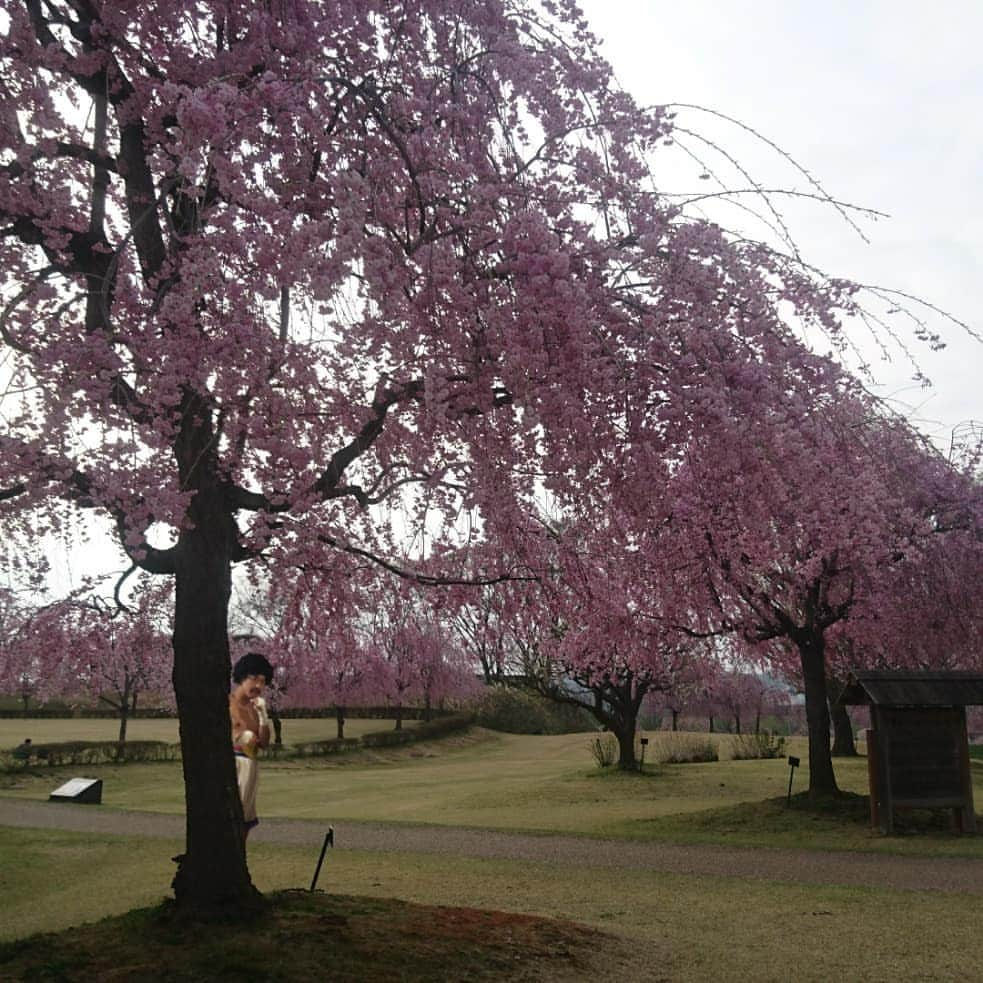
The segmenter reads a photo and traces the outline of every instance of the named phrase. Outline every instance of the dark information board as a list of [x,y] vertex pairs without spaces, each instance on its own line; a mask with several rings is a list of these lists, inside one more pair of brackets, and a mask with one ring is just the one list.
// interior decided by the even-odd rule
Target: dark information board
[[917,800],[960,799],[965,793],[962,762],[963,714],[960,708],[913,708],[905,709],[883,708],[881,712],[886,732],[880,740],[887,740],[887,758],[892,795],[897,800]]

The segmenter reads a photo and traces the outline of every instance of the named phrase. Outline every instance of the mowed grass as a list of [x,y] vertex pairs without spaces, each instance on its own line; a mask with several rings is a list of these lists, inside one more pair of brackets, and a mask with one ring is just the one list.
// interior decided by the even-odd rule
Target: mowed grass
[[[0,718],[0,748],[13,748],[29,737],[36,744],[70,741],[112,741],[118,739],[119,721],[111,718],[78,718],[65,719],[27,718]],[[288,718],[283,721],[282,739],[286,744],[333,739],[338,735],[335,718],[320,718]],[[127,723],[127,739],[175,743],[179,740],[178,721],[172,718],[134,718]],[[392,729],[395,720],[363,718],[346,718],[345,737],[360,737],[366,733]],[[403,727],[414,727],[419,721],[404,720]]]
[[[284,909],[289,920],[308,918],[305,925],[270,918],[245,934],[232,930],[172,932],[151,913],[138,913],[94,929],[29,939],[13,949],[0,947],[0,978],[120,979],[291,978],[500,980],[621,979],[630,982],[750,979],[776,981],[976,979],[983,960],[983,898],[939,893],[784,884],[750,880],[442,856],[336,850],[329,853],[319,884],[329,895],[321,907],[294,907],[295,896],[273,894],[308,887],[318,851],[257,842],[250,849],[250,866],[256,885]],[[36,930],[57,931],[162,900],[177,842],[0,828],[0,883],[5,895],[0,937],[14,939]],[[472,909],[568,919],[585,927],[527,925],[476,912]],[[133,974],[113,976],[108,959],[128,953]],[[380,899],[465,909],[405,909]],[[73,965],[73,947],[81,943],[91,962]],[[590,966],[583,947],[597,947],[601,965]],[[350,964],[355,943],[367,962]],[[215,940],[230,935],[235,947]],[[294,957],[308,960],[301,973]]]
[[[472,728],[468,733],[397,749],[359,752],[335,756],[263,762],[259,808],[262,816],[331,822],[352,821],[448,825],[514,831],[696,843],[857,850],[983,857],[983,836],[955,837],[932,823],[909,826],[907,835],[884,837],[869,827],[863,796],[867,793],[866,758],[835,760],[839,787],[855,796],[842,807],[817,809],[802,800],[809,778],[805,764],[794,772],[792,809],[786,809],[789,769],[786,758],[651,766],[641,775],[596,768],[588,754],[589,734],[542,737],[508,735]],[[119,809],[179,813],[185,808],[179,764],[100,766],[104,805]],[[0,794],[32,799],[46,799],[57,777],[42,768],[0,779]],[[983,802],[983,768],[973,765],[976,801]],[[792,741],[789,750],[807,762],[804,741]],[[721,734],[715,738],[726,748],[730,738]]]

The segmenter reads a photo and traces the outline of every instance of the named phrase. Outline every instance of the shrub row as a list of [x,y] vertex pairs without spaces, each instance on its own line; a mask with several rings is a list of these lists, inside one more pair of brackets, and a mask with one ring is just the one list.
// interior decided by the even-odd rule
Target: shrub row
[[356,749],[362,746],[362,740],[355,738],[339,738],[314,741],[302,742],[293,745],[271,746],[270,750],[275,758],[296,756],[301,757],[315,757],[326,756]]
[[732,757],[739,760],[754,759],[773,759],[783,756],[786,743],[785,737],[766,731],[756,733],[735,735],[732,744]]
[[[361,747],[370,748],[380,748],[397,746],[437,737],[468,727],[475,721],[474,713],[462,712],[436,718],[413,727],[399,730],[393,729],[367,733],[359,739],[338,739],[304,742],[292,746],[293,752],[302,757],[328,755],[351,750]],[[290,756],[289,747],[282,755]]]
[[496,686],[488,689],[479,700],[476,709],[476,722],[481,726],[508,733],[523,734],[553,734],[574,733],[597,728],[597,723],[589,713],[581,708],[556,703],[527,690],[506,686]]
[[[114,763],[172,761],[181,760],[180,745],[157,741],[127,741],[122,747],[115,741],[70,741],[34,745],[29,760],[15,757],[12,750],[0,751],[0,770],[15,771],[31,767],[86,766]],[[470,726],[474,721],[474,713],[464,712],[439,717],[411,728],[368,733],[361,738],[331,739],[279,746],[273,744],[267,752],[273,758],[328,756],[365,747],[389,747],[438,737]]]
[[[6,708],[0,710],[0,718],[7,719],[72,719],[76,718],[97,719],[118,719],[119,715],[117,711],[109,709],[81,707],[74,708],[63,705],[34,707],[27,710]],[[137,709],[129,714],[130,719],[139,718],[159,719],[176,717],[176,712],[170,708],[149,707]]]
[[655,761],[663,763],[691,763],[710,762],[720,760],[716,743],[708,737],[670,732],[665,732],[655,737],[652,741],[651,752]]
[[117,741],[71,741],[67,742],[34,744],[29,759],[17,758],[11,750],[0,751],[0,769],[9,771],[20,770],[30,767],[46,767],[96,765],[112,763],[174,761],[180,760],[180,745],[159,741],[128,741],[121,747]]

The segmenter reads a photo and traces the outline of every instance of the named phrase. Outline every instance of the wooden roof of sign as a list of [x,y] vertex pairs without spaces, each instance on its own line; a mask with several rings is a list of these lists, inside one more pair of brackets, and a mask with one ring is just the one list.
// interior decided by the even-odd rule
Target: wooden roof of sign
[[890,670],[862,671],[856,670],[850,672],[839,702],[845,705],[865,705],[915,707],[943,707],[983,705],[983,674],[958,671],[926,671]]

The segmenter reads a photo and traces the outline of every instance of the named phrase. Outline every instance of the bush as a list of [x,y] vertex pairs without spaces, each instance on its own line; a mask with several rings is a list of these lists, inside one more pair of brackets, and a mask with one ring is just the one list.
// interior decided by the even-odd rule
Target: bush
[[523,734],[554,734],[573,733],[596,729],[596,722],[583,708],[555,702],[528,690],[505,686],[489,687],[480,698],[476,706],[476,722],[481,726],[508,733]]
[[127,762],[152,762],[181,760],[180,745],[159,741],[128,741],[121,748],[117,741],[72,741],[68,742],[34,744],[29,759],[15,758],[12,751],[0,752],[0,768],[9,771],[35,767],[86,766]]
[[[340,739],[336,738],[316,741],[303,742],[290,746],[293,754],[299,757],[320,757],[356,749],[362,746],[362,740],[357,738],[348,738]],[[286,757],[290,756],[289,752],[281,752],[280,756]]]
[[383,731],[366,733],[360,740],[364,747],[386,747],[402,745],[441,736],[454,731],[465,729],[473,723],[475,718],[474,713],[463,712],[440,717],[419,724],[415,727],[401,730],[390,729]]
[[604,734],[592,739],[588,745],[591,754],[598,766],[602,768],[609,767],[619,759],[619,747],[617,739],[611,734]]
[[482,696],[476,708],[476,720],[479,725],[493,730],[517,734],[544,734],[550,732],[544,700],[526,691],[510,687],[492,687]]
[[694,735],[669,732],[658,735],[650,747],[654,760],[663,763],[692,763],[718,761],[719,757],[717,745],[711,738]]
[[754,759],[771,759],[783,756],[786,742],[785,737],[768,731],[761,731],[757,733],[734,735],[732,749],[732,757],[739,760]]

